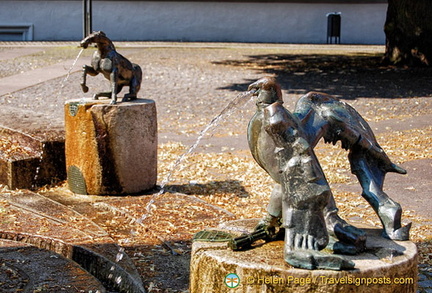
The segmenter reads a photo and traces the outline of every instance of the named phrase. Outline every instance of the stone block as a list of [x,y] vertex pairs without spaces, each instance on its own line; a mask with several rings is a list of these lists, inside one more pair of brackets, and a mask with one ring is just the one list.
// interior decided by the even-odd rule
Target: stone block
[[38,167],[40,160],[36,157],[28,157],[30,158],[9,159],[2,162],[1,165],[7,171],[3,174],[5,175],[2,181],[11,189],[30,189],[36,186],[36,179],[39,178],[38,173]]
[[[417,249],[414,243],[407,241],[394,241],[382,238],[380,229],[365,229],[368,237],[366,251],[358,255],[345,257],[355,263],[355,269],[343,271],[319,270],[307,270],[294,268],[285,262],[283,256],[284,241],[277,241],[258,245],[253,249],[242,251],[232,251],[228,246],[227,242],[194,242],[192,246],[190,278],[190,293],[207,292],[245,292],[249,293],[268,292],[358,292],[405,293],[410,292],[415,293],[417,288]],[[250,232],[257,223],[258,219],[232,221],[222,224],[217,230],[224,231],[239,236],[239,231]]]
[[27,110],[5,106],[0,109],[0,184],[6,184],[10,189],[21,188],[33,188],[62,181],[66,178],[64,143],[64,127],[62,122],[43,114]]
[[73,100],[65,103],[65,139],[67,179],[71,191],[81,194],[106,195],[131,194],[151,189],[155,186],[157,178],[157,125],[156,106],[154,101],[145,99],[140,99],[129,102],[124,102],[114,105],[110,105],[108,100]]

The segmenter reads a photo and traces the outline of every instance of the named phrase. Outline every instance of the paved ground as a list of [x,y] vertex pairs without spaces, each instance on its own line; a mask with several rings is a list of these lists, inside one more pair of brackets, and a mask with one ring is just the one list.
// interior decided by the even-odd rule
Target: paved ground
[[[432,168],[432,157],[430,147],[432,136],[431,122],[432,116],[432,71],[428,69],[400,69],[379,65],[379,57],[385,48],[381,46],[292,45],[256,44],[198,44],[168,43],[121,43],[116,46],[121,53],[143,68],[143,83],[139,96],[156,100],[158,110],[159,136],[160,144],[181,143],[187,146],[193,144],[199,131],[236,96],[246,89],[247,85],[265,75],[276,75],[283,86],[286,107],[291,109],[301,94],[311,90],[323,91],[340,97],[355,107],[370,123],[382,145],[399,149],[392,158],[408,170],[408,176],[389,175],[386,182],[386,191],[407,210],[413,215],[421,229],[415,231],[431,238],[432,205],[430,199]],[[88,78],[89,94],[82,94],[79,84],[81,77],[79,70],[83,64],[89,64],[90,49],[86,50],[71,70],[71,66],[80,50],[72,43],[0,43],[0,104],[41,113],[57,128],[62,121],[65,100],[91,96],[94,92],[108,89],[107,83],[101,76]],[[232,153],[241,156],[247,155],[246,126],[254,110],[253,103],[249,103],[215,129],[212,136],[206,136],[196,152],[205,154]],[[163,278],[167,278],[167,274],[162,273],[164,266],[152,260],[153,271],[159,272],[152,277],[138,270],[147,278],[144,282],[148,291],[177,287],[179,292],[187,289],[187,276],[179,274],[177,283],[164,284]],[[115,242],[125,235],[105,227],[100,218],[92,219],[91,212],[69,194],[61,189],[47,192],[47,196],[75,209],[106,229]],[[420,278],[422,289],[431,291],[431,251],[429,247],[429,262],[421,265],[422,274]],[[335,192],[360,193],[357,184],[349,182],[334,183]],[[137,247],[129,248],[128,253],[136,263],[142,262],[148,265],[147,255]],[[187,249],[178,242],[168,241],[161,250],[175,251]],[[114,216],[120,214],[114,198],[105,208],[112,213],[112,221],[118,221]],[[212,204],[209,219],[220,217],[216,202],[201,196]],[[175,271],[187,268],[187,258],[183,264],[174,266]],[[223,210],[224,218],[232,217],[233,213]],[[193,223],[199,222],[199,218],[184,217]],[[352,178],[347,170],[341,170],[341,175]],[[216,224],[220,219],[207,222],[208,225]],[[116,239],[115,232],[123,235]],[[121,208],[130,207],[123,203]],[[173,248],[172,243],[180,246]]]

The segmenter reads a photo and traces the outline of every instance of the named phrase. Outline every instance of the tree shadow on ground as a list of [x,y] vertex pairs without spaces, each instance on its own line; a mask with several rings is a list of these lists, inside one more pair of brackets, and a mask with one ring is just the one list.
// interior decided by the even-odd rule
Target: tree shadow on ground
[[168,185],[167,188],[169,192],[176,192],[185,194],[202,195],[212,195],[221,191],[234,193],[238,197],[248,197],[249,194],[241,183],[240,181],[234,180],[226,180],[222,181],[213,181],[206,183],[202,184],[200,183],[192,184],[172,185]]
[[[355,99],[359,97],[378,98],[404,98],[420,96],[432,96],[432,68],[428,67],[414,68],[402,68],[384,64],[382,60],[382,54],[369,54],[343,55],[313,54],[277,54],[251,55],[243,60],[227,60],[212,63],[220,65],[240,67],[258,71],[264,75],[276,75],[283,89],[295,94],[302,94],[312,91],[319,91],[347,99]],[[242,91],[247,90],[247,86],[256,80],[248,80],[243,83],[232,84],[219,89]]]

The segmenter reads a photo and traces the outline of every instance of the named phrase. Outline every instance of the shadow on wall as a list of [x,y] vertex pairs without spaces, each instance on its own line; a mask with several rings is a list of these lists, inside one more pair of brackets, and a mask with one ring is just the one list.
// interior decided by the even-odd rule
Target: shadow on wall
[[[240,67],[255,70],[263,75],[276,75],[283,88],[291,93],[302,94],[311,91],[322,91],[346,99],[356,99],[357,97],[402,98],[421,96],[432,96],[432,68],[400,68],[382,63],[382,54],[341,55],[311,54],[267,54],[265,55],[252,55],[243,60],[229,60],[216,62],[212,64]],[[248,80],[243,83],[230,85],[219,89],[238,91],[245,91],[250,83],[256,80]]]

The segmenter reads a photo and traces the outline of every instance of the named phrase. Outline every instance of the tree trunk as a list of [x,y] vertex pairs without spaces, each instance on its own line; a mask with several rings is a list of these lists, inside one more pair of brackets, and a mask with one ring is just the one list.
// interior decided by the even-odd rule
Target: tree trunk
[[432,0],[388,0],[388,4],[387,17],[384,29],[386,36],[386,47],[385,60],[393,64],[400,65],[416,66],[423,65],[429,66],[432,65]]

